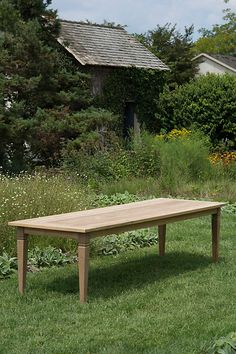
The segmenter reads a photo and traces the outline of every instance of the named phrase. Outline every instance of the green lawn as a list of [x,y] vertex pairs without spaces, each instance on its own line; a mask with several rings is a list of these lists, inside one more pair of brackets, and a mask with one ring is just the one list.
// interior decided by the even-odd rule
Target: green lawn
[[91,259],[89,282],[89,302],[84,305],[79,304],[77,269],[76,265],[47,269],[40,272],[28,274],[27,291],[25,296],[19,297],[17,290],[17,278],[15,274],[11,279],[0,281],[0,353],[7,354],[45,353],[50,354],[94,353],[121,354],[138,353],[183,354],[200,353],[203,345],[210,342],[212,338],[223,336],[236,329],[235,301],[236,297],[236,215],[223,214],[222,221],[221,258],[219,264],[212,264],[210,256],[211,248],[210,218],[202,218],[169,225],[167,229],[167,254],[163,259],[158,256],[156,247],[135,250],[123,253],[116,257],[103,257]]

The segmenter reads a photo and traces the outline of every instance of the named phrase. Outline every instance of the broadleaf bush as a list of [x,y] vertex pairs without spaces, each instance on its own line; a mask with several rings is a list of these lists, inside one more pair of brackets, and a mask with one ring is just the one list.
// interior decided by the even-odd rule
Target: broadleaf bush
[[227,74],[223,75],[210,74],[203,75],[193,80],[189,83],[178,87],[174,90],[166,89],[158,99],[158,104],[156,118],[159,122],[160,126],[167,131],[169,131],[175,128],[179,129],[183,127],[190,128],[193,124],[210,137],[213,146],[224,147],[231,149],[236,147],[236,76]]

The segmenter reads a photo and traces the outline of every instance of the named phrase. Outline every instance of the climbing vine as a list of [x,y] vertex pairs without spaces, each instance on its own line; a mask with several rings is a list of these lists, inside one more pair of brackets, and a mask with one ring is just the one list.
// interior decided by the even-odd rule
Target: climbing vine
[[158,96],[162,92],[165,82],[165,73],[156,70],[146,69],[140,69],[132,67],[130,68],[118,68],[110,73],[105,82],[103,91],[103,95],[98,98],[98,104],[111,111],[123,117],[124,111],[125,103],[130,101],[135,103],[137,113],[139,122],[148,130],[158,132],[160,128],[158,121],[155,117]]

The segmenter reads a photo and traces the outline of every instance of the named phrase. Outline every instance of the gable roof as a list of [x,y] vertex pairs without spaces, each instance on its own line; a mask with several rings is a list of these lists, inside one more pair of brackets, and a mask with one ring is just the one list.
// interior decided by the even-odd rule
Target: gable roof
[[215,54],[211,54],[201,53],[192,59],[192,60],[196,60],[202,57],[204,57],[211,60],[224,67],[236,73],[236,57],[227,55]]
[[166,65],[137,40],[126,32],[123,28],[117,27],[109,27],[70,21],[61,20],[61,31],[58,40],[79,62],[82,65],[108,66],[113,67],[129,67],[133,66],[138,68],[142,68],[162,70],[169,70],[168,66]]

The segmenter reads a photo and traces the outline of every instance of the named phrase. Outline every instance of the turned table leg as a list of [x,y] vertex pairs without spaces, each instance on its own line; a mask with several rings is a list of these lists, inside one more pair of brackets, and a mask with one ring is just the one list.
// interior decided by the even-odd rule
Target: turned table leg
[[17,249],[18,269],[18,279],[19,293],[23,295],[25,289],[26,283],[27,263],[28,242],[27,234],[26,236],[24,233],[24,229],[22,228],[17,228]]
[[80,298],[80,302],[82,303],[86,302],[87,298],[88,279],[89,261],[89,237],[85,235],[81,235],[80,237],[79,235],[78,251],[78,255],[79,275],[79,282]]
[[166,231],[166,226],[165,224],[163,225],[159,225],[158,228],[159,244],[159,254],[160,256],[164,256],[165,254],[165,247]]
[[220,209],[218,209],[216,214],[212,214],[212,254],[213,262],[217,262],[219,258],[219,247],[220,229]]

